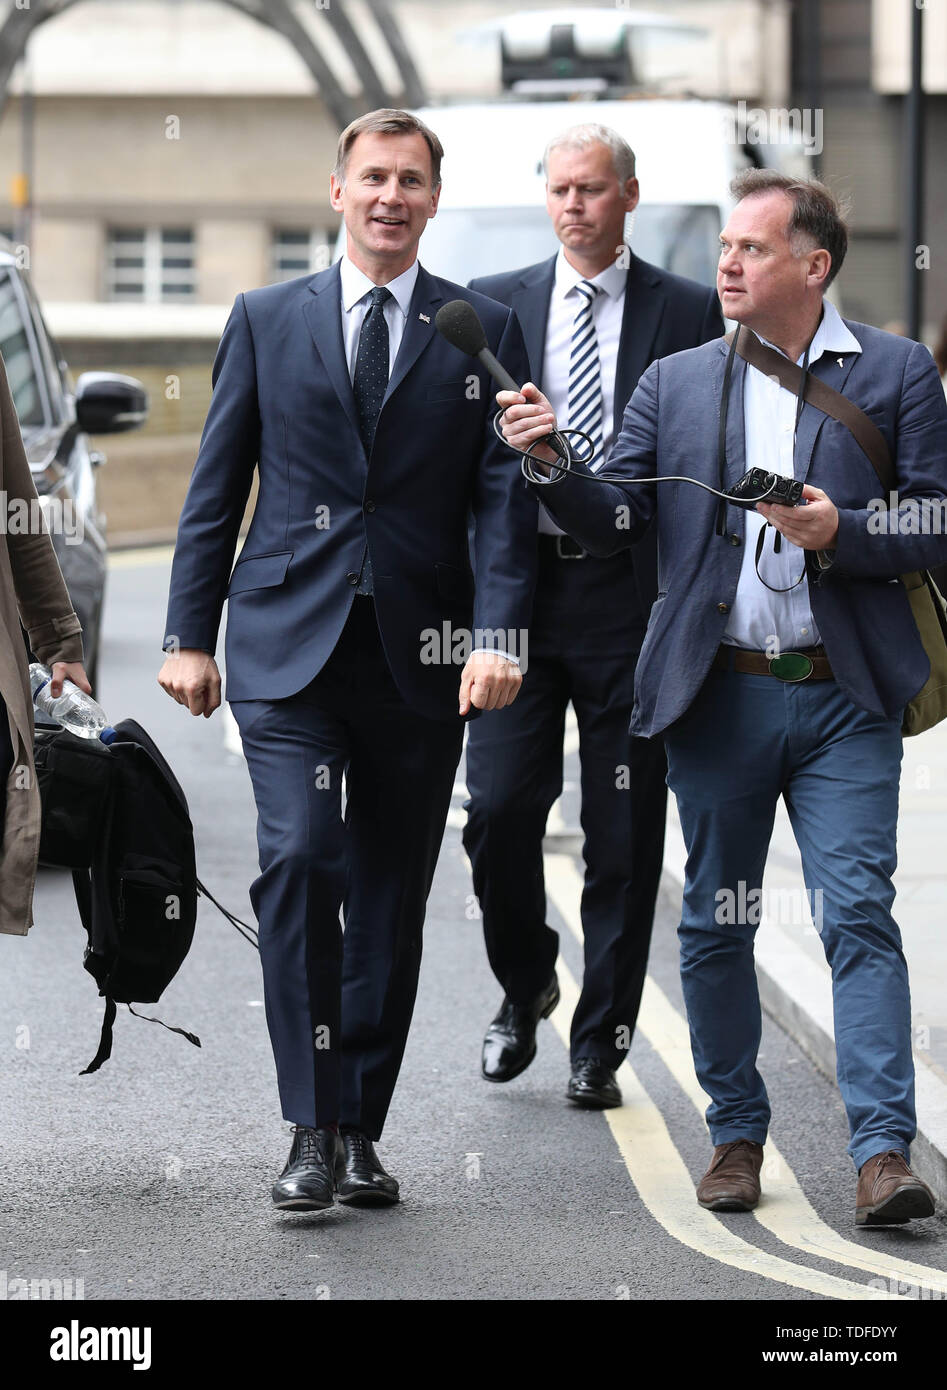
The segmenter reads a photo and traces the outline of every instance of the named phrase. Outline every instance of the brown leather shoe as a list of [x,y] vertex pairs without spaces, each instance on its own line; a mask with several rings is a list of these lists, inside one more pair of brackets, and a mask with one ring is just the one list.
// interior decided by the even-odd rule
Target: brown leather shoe
[[715,1211],[749,1211],[757,1206],[760,1196],[759,1175],[763,1158],[763,1147],[752,1141],[741,1139],[716,1146],[711,1163],[697,1188],[697,1200],[702,1207]]
[[888,1150],[875,1155],[864,1163],[859,1171],[856,1199],[856,1225],[881,1225],[902,1224],[913,1218],[922,1218],[934,1215],[935,1205],[933,1194],[927,1185],[914,1174],[902,1154],[895,1150]]

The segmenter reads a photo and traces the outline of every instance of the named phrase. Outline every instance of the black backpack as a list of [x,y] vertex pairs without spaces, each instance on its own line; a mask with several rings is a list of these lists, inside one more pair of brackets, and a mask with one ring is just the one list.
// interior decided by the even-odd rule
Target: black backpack
[[[149,736],[133,719],[117,723],[112,742],[79,738],[62,729],[36,735],[34,757],[42,804],[41,864],[71,868],[80,916],[88,938],[83,962],[107,1001],[97,1055],[81,1075],[96,1071],[110,1055],[117,1004],[155,1003],[174,977],[190,949],[195,927],[197,895],[203,892],[255,945],[255,932],[219,905],[197,878],[193,830],[184,793],[169,766]],[[199,1047],[196,1035],[141,1014],[135,1014],[183,1036]]]

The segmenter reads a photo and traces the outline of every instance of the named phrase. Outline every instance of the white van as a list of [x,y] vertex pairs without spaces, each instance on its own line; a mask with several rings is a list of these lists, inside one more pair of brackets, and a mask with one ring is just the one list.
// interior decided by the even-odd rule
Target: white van
[[[755,162],[771,163],[772,148],[757,147],[755,161],[735,137],[735,108],[725,103],[697,100],[629,98],[624,100],[548,101],[501,100],[490,104],[430,107],[415,113],[437,133],[445,149],[440,207],[423,234],[419,255],[427,270],[462,284],[477,276],[517,269],[551,256],[559,247],[546,212],[542,155],[549,138],[571,126],[592,121],[614,128],[634,149],[642,199],[626,226],[626,238],[641,259],[713,287],[719,251],[718,238],[732,205],[728,185],[737,172]],[[803,173],[806,164],[800,148],[779,147],[779,166]],[[336,254],[345,249],[342,228]]]

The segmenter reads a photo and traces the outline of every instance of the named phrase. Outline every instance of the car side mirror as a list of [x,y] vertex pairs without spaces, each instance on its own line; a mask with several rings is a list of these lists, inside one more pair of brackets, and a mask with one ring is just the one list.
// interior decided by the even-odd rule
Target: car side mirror
[[142,383],[135,378],[117,373],[97,372],[90,371],[81,374],[77,381],[75,397],[77,420],[81,431],[93,435],[123,432],[139,428],[148,419],[149,407],[148,395]]

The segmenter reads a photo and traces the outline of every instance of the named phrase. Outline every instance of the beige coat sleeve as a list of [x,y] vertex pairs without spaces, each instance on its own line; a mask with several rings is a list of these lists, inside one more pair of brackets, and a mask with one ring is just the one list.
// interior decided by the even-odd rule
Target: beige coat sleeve
[[[49,665],[56,661],[82,661],[81,626],[69,598],[52,542],[44,523],[39,533],[8,529],[7,540],[20,619],[28,633],[31,649],[40,660]],[[0,358],[0,423],[2,427],[3,473],[7,505],[17,499],[25,499],[31,516],[38,512],[37,495],[23,445],[18,421],[4,366]]]

